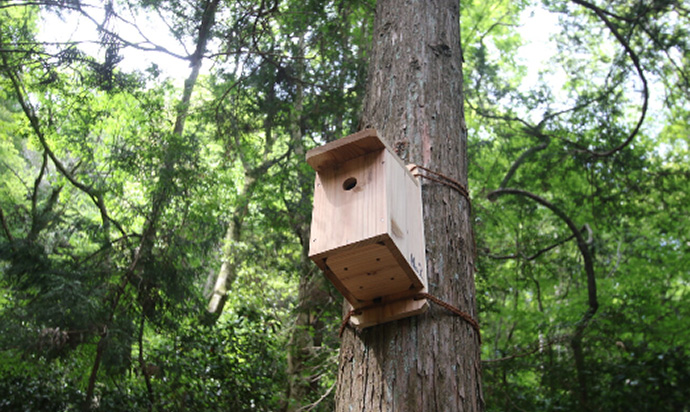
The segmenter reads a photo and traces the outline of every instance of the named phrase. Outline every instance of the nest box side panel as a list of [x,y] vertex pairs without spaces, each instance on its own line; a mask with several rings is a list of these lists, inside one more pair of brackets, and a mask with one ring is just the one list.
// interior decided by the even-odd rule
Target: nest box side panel
[[[408,225],[409,235],[409,239],[408,243],[409,249],[410,263],[423,284],[423,291],[425,292],[428,285],[427,279],[425,233],[421,190],[421,185],[418,178],[414,177],[411,179],[406,179],[406,201],[407,207],[406,211],[407,221],[411,223]],[[413,165],[407,166],[412,167]]]
[[[404,192],[404,202],[399,197],[394,195],[388,198],[392,205],[405,203],[405,208],[391,208],[391,220],[402,219],[406,224],[404,231],[399,227],[389,229],[393,234],[392,239],[397,245],[396,249],[404,250],[407,262],[414,270],[423,285],[421,289],[414,291],[407,291],[387,296],[383,299],[382,304],[367,308],[363,308],[359,313],[351,317],[351,323],[358,328],[364,328],[424,313],[429,307],[426,299],[416,300],[410,296],[411,292],[416,293],[427,292],[427,276],[421,191],[421,186],[418,179],[407,173],[402,183],[398,181],[398,185],[403,184]],[[414,166],[409,164],[408,168]]]
[[385,151],[379,151],[366,154],[325,170],[318,172],[315,183],[314,202],[311,231],[310,256],[317,264],[321,266],[317,260],[321,260],[330,254],[364,244],[377,242],[387,229],[386,219],[387,207],[384,196],[386,191],[383,165],[381,158]]
[[399,164],[395,155],[389,152],[386,161],[386,174],[388,191],[387,198],[389,213],[388,228],[387,230],[400,255],[401,267],[409,277],[411,284],[410,288],[417,292],[426,286],[426,269],[425,248],[421,199],[421,188],[417,179],[410,174],[407,168]]

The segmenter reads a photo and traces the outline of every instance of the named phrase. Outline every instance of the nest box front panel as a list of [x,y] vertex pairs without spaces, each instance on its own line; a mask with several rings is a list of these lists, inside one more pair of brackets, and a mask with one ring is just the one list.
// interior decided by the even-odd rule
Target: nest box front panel
[[323,253],[355,246],[364,242],[374,242],[387,231],[385,194],[384,165],[380,162],[384,152],[380,151],[361,156],[321,172],[317,173],[314,195],[314,208],[312,218],[310,256],[317,256]]

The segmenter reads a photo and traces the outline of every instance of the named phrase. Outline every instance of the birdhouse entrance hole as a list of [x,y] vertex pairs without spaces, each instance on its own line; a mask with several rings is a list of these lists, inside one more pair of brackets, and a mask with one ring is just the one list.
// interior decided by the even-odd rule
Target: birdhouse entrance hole
[[350,177],[343,182],[343,189],[347,191],[352,190],[357,184],[357,179],[353,177]]
[[356,326],[364,327],[422,313],[426,308],[426,300],[416,301],[411,297],[426,290],[425,248],[421,204],[421,186],[393,151],[379,138],[374,130],[368,129],[311,150],[307,154],[307,162],[317,171],[311,229],[310,257],[344,296],[353,308],[361,309],[361,314],[350,319]]

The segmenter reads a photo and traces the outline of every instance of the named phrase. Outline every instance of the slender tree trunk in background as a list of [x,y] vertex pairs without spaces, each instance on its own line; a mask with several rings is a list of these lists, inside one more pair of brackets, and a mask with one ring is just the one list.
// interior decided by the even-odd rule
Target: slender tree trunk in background
[[[92,409],[95,386],[103,353],[106,347],[107,327],[113,320],[120,299],[131,277],[138,268],[142,256],[148,255],[153,247],[158,221],[169,198],[168,189],[172,174],[174,153],[168,150],[163,154],[163,164],[160,171],[160,181],[157,188],[152,197],[152,208],[145,225],[139,245],[126,272],[123,276],[123,281],[112,299],[111,310],[98,343],[93,365],[88,381],[83,410],[88,411]],[[196,85],[205,50],[211,35],[211,29],[215,22],[216,11],[220,0],[210,0],[205,2],[203,15],[199,27],[195,51],[190,57],[191,72],[185,82],[182,98],[177,110],[176,119],[172,134],[182,138],[190,106],[192,93]]]
[[[241,229],[237,223],[246,215],[246,209],[240,208],[232,216],[228,224],[222,250],[222,263],[217,275],[214,275],[215,280],[214,285],[208,296],[209,301],[207,309],[210,313],[214,314],[216,319],[221,315],[227,299],[227,293],[231,288],[237,274],[237,270],[235,260],[235,243],[239,241],[241,233]],[[247,196],[253,182],[245,180],[245,183],[238,197],[242,199]]]
[[[289,412],[302,410],[315,391],[319,390],[319,380],[311,370],[308,361],[315,358],[315,349],[322,345],[323,324],[319,315],[330,301],[324,278],[311,262],[308,256],[310,235],[309,214],[306,209],[304,213],[293,213],[293,231],[299,238],[302,246],[300,255],[299,276],[299,284],[294,327],[293,327],[287,349],[287,359],[288,389],[285,410]],[[290,131],[292,143],[297,159],[303,159],[306,152],[300,123],[303,114],[304,98],[304,88],[302,83],[298,81],[295,87],[294,109],[291,113],[291,124]],[[303,60],[304,52],[304,34],[298,41],[298,49],[295,61],[296,77],[303,78],[305,74]],[[303,190],[297,207],[311,208],[310,191]],[[300,187],[312,187],[313,178],[311,174],[301,173],[298,177]]]
[[230,291],[238,273],[238,259],[237,243],[241,242],[242,228],[242,223],[249,211],[248,204],[250,198],[254,190],[257,179],[253,175],[264,166],[254,169],[248,167],[246,163],[243,165],[245,170],[244,175],[244,182],[241,190],[237,197],[239,199],[238,205],[231,215],[223,242],[221,253],[222,264],[216,275],[211,274],[215,279],[212,290],[206,296],[209,300],[207,308],[208,312],[214,315],[216,321],[222,313],[227,299],[227,293]]
[[[291,412],[300,408],[311,389],[311,385],[305,375],[306,362],[310,354],[310,349],[313,345],[313,337],[310,331],[310,314],[309,307],[311,276],[310,277],[311,268],[308,263],[309,230],[303,219],[296,218],[294,231],[300,239],[302,244],[299,269],[299,283],[295,322],[288,344],[287,353],[287,367],[288,383],[287,402],[285,410]],[[296,155],[302,157],[304,156],[300,119],[303,109],[303,85],[298,82],[295,89],[294,109],[291,113],[290,131],[292,143],[295,147]],[[301,61],[304,37],[300,36],[298,47],[298,54],[295,64],[297,71],[297,77],[301,78],[304,74],[304,69]]]
[[319,388],[319,380],[316,371],[309,371],[313,365],[308,362],[316,356],[316,350],[323,345],[323,324],[320,315],[324,307],[329,304],[329,297],[324,278],[311,262],[308,257],[308,250],[309,230],[304,233],[305,248],[301,255],[300,270],[300,278],[296,311],[295,322],[287,349],[288,373],[288,391],[286,412],[301,411]]
[[[422,0],[406,1],[380,0],[377,5],[367,88],[361,126],[375,128],[405,161],[422,165],[467,185],[466,131],[462,102],[462,77],[459,26],[459,5],[457,0]],[[360,333],[348,328],[344,335],[340,351],[336,411],[481,411],[483,407],[479,338],[472,328],[465,320],[433,304],[426,314],[366,329]],[[444,185],[422,180],[429,292],[477,318],[473,268],[473,244],[468,203],[460,194]]]

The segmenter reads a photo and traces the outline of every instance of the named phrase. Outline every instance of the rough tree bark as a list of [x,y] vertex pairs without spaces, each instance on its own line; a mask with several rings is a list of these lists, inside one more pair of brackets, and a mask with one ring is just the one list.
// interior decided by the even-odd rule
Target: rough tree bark
[[[462,101],[462,75],[458,0],[413,0],[409,1],[379,0],[377,5],[367,87],[361,126],[375,128],[405,161],[422,165],[467,185],[466,131]],[[479,411],[483,409],[479,337],[466,321],[433,304],[426,314],[358,331],[347,328],[341,346],[336,403],[336,411]],[[477,318],[473,272],[473,244],[468,203],[459,193],[446,186],[428,180],[422,181],[429,292]]]

